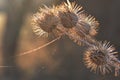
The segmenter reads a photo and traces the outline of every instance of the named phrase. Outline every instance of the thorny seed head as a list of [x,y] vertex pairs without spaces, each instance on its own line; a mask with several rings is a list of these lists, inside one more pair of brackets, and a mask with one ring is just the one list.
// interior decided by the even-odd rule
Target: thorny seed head
[[78,23],[78,18],[75,14],[70,12],[71,11],[66,11],[68,12],[59,12],[59,16],[62,24],[65,28],[71,28],[75,26],[76,26],[77,21]]
[[42,29],[47,32],[49,33],[52,32],[53,29],[57,26],[58,22],[57,17],[52,14],[54,13],[47,12],[49,13],[44,13],[44,12],[40,14],[42,16],[37,16],[41,18],[38,18],[37,22],[38,24],[41,28]]
[[88,48],[85,53],[84,58],[85,66],[86,64],[87,68],[89,68],[93,71],[97,73],[100,73],[105,74],[110,72],[111,71],[112,71],[111,67],[115,67],[113,68],[119,67],[115,65],[116,64],[112,62],[116,60],[117,60],[116,55],[117,52],[115,52],[115,48],[108,43],[107,42],[101,43],[103,42],[99,42],[99,44],[95,46],[91,47]]
[[77,6],[77,4],[75,8],[75,3],[71,3],[67,0],[67,3],[64,3],[60,5],[57,7],[58,11],[58,16],[60,19],[62,25],[66,28],[70,28],[75,27],[78,21],[78,17],[79,19],[77,12],[75,11],[81,11],[82,7],[81,6]]
[[59,21],[55,15],[54,14],[55,11],[52,9],[45,6],[45,9],[40,9],[40,11],[33,15],[32,19],[33,31],[37,34],[41,36],[47,34],[48,35],[52,33],[53,33],[59,22]]
[[79,23],[81,26],[82,27],[84,27],[84,31],[85,29],[87,33],[88,32],[90,36],[95,36],[97,33],[98,27],[99,25],[98,20],[97,22],[93,16],[82,13],[79,17],[80,18]]

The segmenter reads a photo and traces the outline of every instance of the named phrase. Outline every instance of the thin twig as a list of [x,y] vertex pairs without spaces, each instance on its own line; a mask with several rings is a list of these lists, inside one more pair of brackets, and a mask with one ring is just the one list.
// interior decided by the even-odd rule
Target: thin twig
[[22,53],[16,56],[22,56],[28,54],[29,54],[38,50],[47,46],[61,38],[62,37],[57,37],[57,38],[41,46],[36,48]]
[[0,66],[0,68],[6,68],[13,67],[15,66]]

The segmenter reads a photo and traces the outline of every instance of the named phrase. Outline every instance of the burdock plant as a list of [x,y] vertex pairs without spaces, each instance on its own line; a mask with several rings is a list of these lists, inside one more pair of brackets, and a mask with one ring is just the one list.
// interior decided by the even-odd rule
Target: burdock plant
[[120,62],[117,58],[117,52],[116,52],[114,47],[108,42],[100,42],[96,40],[95,39],[94,37],[97,33],[99,24],[97,20],[92,16],[85,13],[81,6],[77,5],[75,2],[71,2],[68,0],[67,0],[66,4],[65,2],[59,5],[51,7],[44,6],[44,8],[40,8],[39,11],[32,16],[32,23],[33,31],[38,35],[41,37],[46,37],[53,36],[57,38],[39,48],[23,53],[26,54],[35,51],[50,44],[65,35],[67,36],[76,43],[80,46],[83,46],[80,44],[87,46],[87,50],[85,51],[83,60],[84,60],[85,65],[93,71],[97,73],[105,74],[110,72],[112,71],[112,67],[115,68],[115,76],[117,76],[120,68]]

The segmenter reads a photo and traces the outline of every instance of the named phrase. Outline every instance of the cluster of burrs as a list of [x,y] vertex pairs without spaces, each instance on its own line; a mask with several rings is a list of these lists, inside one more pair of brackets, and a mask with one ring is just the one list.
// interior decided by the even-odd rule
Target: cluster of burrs
[[81,6],[77,5],[75,2],[71,2],[68,0],[66,1],[68,2],[60,4],[62,5],[54,6],[50,7],[44,6],[44,8],[40,8],[40,10],[32,16],[32,21],[33,31],[36,33],[34,34],[44,37],[52,36],[51,35],[56,37],[60,37],[64,35],[68,36],[69,38],[79,45],[82,46],[81,44],[83,44],[88,47],[84,54],[84,58],[85,65],[93,71],[97,73],[101,73],[104,74],[108,73],[112,71],[112,68],[115,68],[115,74],[117,77],[120,67],[120,62],[117,57],[117,52],[116,52],[114,47],[107,42],[106,41],[102,42],[95,40],[94,37],[97,33],[98,28],[99,24],[98,21],[94,20],[96,19],[90,15],[87,15],[84,11]]

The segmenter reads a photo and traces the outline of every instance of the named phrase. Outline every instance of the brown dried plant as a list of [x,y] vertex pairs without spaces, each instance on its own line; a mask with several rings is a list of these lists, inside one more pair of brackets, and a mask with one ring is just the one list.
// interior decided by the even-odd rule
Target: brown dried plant
[[[56,39],[48,43],[47,44],[46,46],[57,40],[62,36],[65,35],[67,36],[76,43],[81,46],[81,44],[83,44],[88,47],[84,54],[84,59],[85,65],[93,71],[97,73],[100,73],[105,74],[111,72],[113,66],[115,69],[115,74],[117,77],[120,67],[120,62],[117,58],[115,48],[108,43],[110,42],[103,42],[103,43],[96,40],[95,39],[94,37],[97,33],[99,24],[97,20],[96,22],[96,19],[90,15],[87,15],[84,11],[81,6],[77,5],[75,2],[71,2],[68,0],[66,4],[65,2],[60,5],[51,7],[44,6],[44,8],[40,8],[40,10],[32,16],[32,22],[33,30],[35,33],[35,34],[40,36],[41,37],[47,37],[51,36],[51,35],[56,37]],[[42,47],[46,47],[44,45],[43,46],[33,50],[26,52],[23,54],[22,55],[30,53],[42,48]]]

